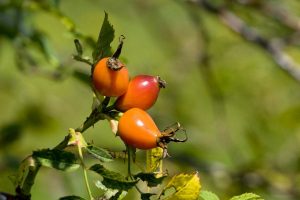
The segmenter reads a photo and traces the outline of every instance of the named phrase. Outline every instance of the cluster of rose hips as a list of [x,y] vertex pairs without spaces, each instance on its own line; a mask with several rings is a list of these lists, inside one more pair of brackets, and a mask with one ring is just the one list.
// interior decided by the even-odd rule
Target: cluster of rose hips
[[92,74],[92,80],[94,88],[101,95],[108,97],[116,97],[113,107],[117,110],[124,113],[119,120],[117,133],[123,141],[126,144],[132,147],[140,149],[151,149],[156,147],[160,147],[166,150],[166,144],[171,141],[182,142],[187,139],[180,140],[173,137],[176,131],[177,131],[181,128],[178,122],[175,126],[162,131],[160,131],[151,117],[146,111],[154,105],[158,97],[161,88],[165,88],[166,82],[158,76],[142,75],[135,76],[134,78],[130,79],[127,67],[118,59],[122,46],[121,44],[120,47],[112,57],[107,57],[103,58],[95,64]]

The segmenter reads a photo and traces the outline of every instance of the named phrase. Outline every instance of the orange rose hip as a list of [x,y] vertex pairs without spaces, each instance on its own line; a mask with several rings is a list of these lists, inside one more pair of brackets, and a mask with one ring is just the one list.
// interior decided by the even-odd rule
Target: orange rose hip
[[117,97],[122,95],[126,92],[129,82],[129,74],[127,69],[124,64],[121,63],[118,59],[111,57],[107,57],[102,59],[95,65],[92,76],[92,81],[95,88],[101,95],[111,97]]

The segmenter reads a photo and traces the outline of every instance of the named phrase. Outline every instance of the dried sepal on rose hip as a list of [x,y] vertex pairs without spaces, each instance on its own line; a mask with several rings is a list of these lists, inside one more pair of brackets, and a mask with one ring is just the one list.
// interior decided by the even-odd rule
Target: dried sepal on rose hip
[[120,55],[123,44],[123,40],[121,38],[118,48],[112,57],[107,57],[103,58],[95,64],[92,74],[92,82],[94,87],[98,92],[100,94],[104,96],[113,97],[117,97],[122,95],[126,92],[129,82],[129,75],[128,70],[124,64],[118,59],[119,55]]
[[152,107],[155,103],[158,97],[160,89],[166,87],[166,82],[163,80],[158,76],[143,75],[139,75],[130,80],[126,93],[121,96],[116,100],[115,107],[118,110],[124,112],[132,108],[139,108],[145,110],[147,110]]
[[178,122],[176,125],[166,129],[164,131],[160,131],[151,117],[148,113],[141,109],[137,108],[132,108],[124,113],[121,117],[119,121],[118,128],[118,134],[124,143],[135,148],[147,150],[148,149],[159,147],[166,149],[168,143],[172,141],[177,142],[186,142],[187,138],[181,140],[173,137],[178,130],[181,128]]

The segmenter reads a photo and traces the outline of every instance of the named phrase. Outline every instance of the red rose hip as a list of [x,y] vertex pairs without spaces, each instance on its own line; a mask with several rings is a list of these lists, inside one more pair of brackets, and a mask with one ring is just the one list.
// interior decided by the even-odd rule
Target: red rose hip
[[155,103],[157,99],[159,94],[160,88],[164,88],[166,84],[166,82],[162,80],[159,76],[139,75],[135,77],[129,82],[129,84],[126,93],[119,97],[116,101],[115,105],[116,109],[117,109],[124,112],[132,108],[139,108],[145,110],[146,110],[152,107]]

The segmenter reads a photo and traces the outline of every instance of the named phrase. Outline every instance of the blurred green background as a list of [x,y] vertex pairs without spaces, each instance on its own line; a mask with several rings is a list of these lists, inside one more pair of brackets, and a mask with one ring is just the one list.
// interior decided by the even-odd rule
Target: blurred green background
[[[161,91],[158,101],[149,111],[161,129],[177,121],[181,123],[187,131],[190,140],[184,144],[169,144],[169,153],[171,157],[166,159],[165,167],[171,175],[182,172],[199,171],[202,188],[216,193],[223,199],[245,192],[255,192],[266,199],[279,200],[295,200],[300,198],[300,83],[281,70],[269,54],[255,43],[246,41],[238,34],[230,30],[217,15],[191,2],[171,0],[139,0],[117,1],[105,0],[23,1],[23,6],[27,8],[21,16],[22,20],[21,28],[16,29],[16,7],[21,1],[0,0],[0,187],[0,191],[14,193],[14,187],[10,180],[17,171],[19,163],[34,150],[53,147],[61,141],[67,133],[68,127],[77,128],[91,112],[92,94],[89,86],[73,75],[77,73],[89,74],[89,66],[72,60],[72,56],[75,52],[73,41],[75,36],[68,31],[60,18],[45,8],[59,3],[59,10],[75,22],[77,31],[96,39],[106,10],[116,31],[113,49],[117,47],[117,38],[122,34],[126,36],[122,57],[129,69],[131,76],[142,74],[159,75],[168,82],[167,88]],[[224,5],[265,38],[286,40],[293,37],[293,42],[286,42],[283,51],[300,63],[299,30],[289,27],[278,18],[262,9],[267,5],[271,5],[296,19],[300,18],[300,2],[296,0],[281,1],[277,0],[262,1],[258,0],[230,1],[207,1],[216,7]],[[86,194],[81,171],[66,173],[49,169],[42,169],[38,175],[33,190],[32,199],[57,199],[61,196],[73,194],[85,196]],[[112,134],[108,124],[104,121],[97,124],[85,133],[87,140],[101,147],[117,150],[125,150],[122,142]],[[48,59],[43,56],[38,46],[26,38],[31,31],[30,27],[37,30],[46,38],[53,51]],[[27,51],[35,59],[35,63],[20,57]],[[121,161],[110,165],[118,170],[127,166]],[[91,56],[91,49],[83,41],[84,55]],[[20,41],[24,42],[25,48],[19,48]],[[90,174],[92,182],[97,179]],[[132,199],[135,193],[126,199]],[[37,5],[46,7],[40,9]],[[95,193],[99,192],[93,187]]]

